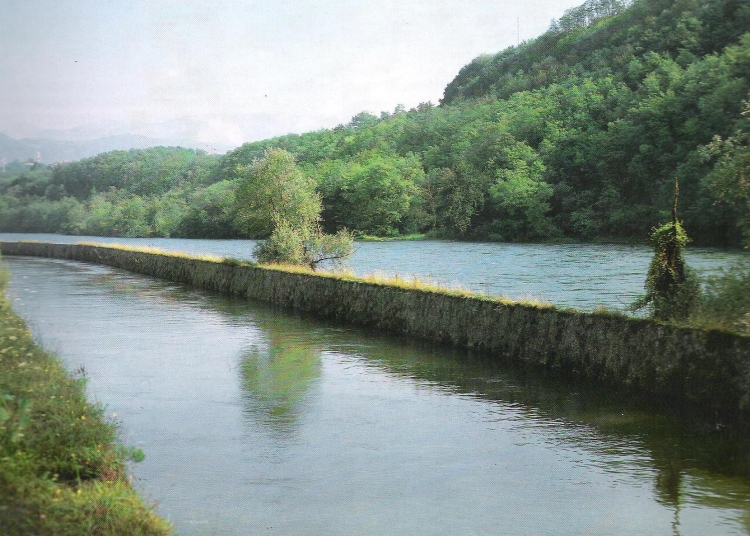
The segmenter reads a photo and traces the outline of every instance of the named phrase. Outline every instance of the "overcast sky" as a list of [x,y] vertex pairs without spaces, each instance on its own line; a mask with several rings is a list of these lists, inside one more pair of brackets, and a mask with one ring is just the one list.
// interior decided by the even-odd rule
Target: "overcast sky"
[[83,125],[105,125],[120,121],[131,131],[153,132],[153,124],[171,121],[171,125],[193,124],[195,137],[238,143],[271,135],[327,128],[346,121],[359,111],[392,111],[398,103],[410,108],[424,101],[438,102],[447,83],[472,59],[481,53],[494,53],[517,43],[517,22],[521,40],[538,36],[548,28],[550,21],[584,0],[93,0],[0,0],[0,132],[27,136],[42,129],[66,129]]

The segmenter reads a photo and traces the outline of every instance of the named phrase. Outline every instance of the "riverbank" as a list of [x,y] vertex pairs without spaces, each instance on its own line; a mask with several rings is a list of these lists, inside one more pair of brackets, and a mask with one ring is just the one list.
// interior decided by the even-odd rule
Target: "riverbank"
[[85,377],[71,378],[58,360],[35,343],[23,321],[13,311],[4,293],[7,272],[0,270],[0,526],[5,534],[71,535],[170,535],[172,529],[167,522],[159,518],[130,485],[125,464],[127,457],[139,458],[143,453],[126,449],[117,443],[115,425],[107,421],[100,406],[88,403],[85,396]]
[[688,405],[725,421],[750,420],[750,338],[720,330],[685,328],[604,311],[589,313],[555,308],[545,303],[517,302],[411,282],[359,278],[348,274],[313,273],[306,270],[258,266],[251,263],[209,257],[197,258],[152,250],[79,244],[14,243],[2,242],[0,246],[4,254],[50,257],[103,264],[210,290],[241,296],[306,311],[345,322],[489,353],[500,359],[542,366],[560,375],[571,375],[621,387],[666,401],[675,406]]

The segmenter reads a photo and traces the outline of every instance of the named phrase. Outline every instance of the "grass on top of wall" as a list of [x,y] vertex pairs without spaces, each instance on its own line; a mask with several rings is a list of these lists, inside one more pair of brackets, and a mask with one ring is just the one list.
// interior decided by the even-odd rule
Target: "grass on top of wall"
[[124,244],[104,244],[92,242],[78,242],[74,245],[80,245],[136,252],[147,253],[165,256],[189,259],[201,260],[213,262],[223,262],[227,260],[223,257],[208,254],[204,255],[191,255],[183,252],[164,250],[150,246],[132,246]]
[[[448,286],[434,281],[421,279],[415,276],[405,277],[395,274],[391,276],[379,273],[360,276],[356,275],[349,269],[330,271],[320,269],[314,270],[306,266],[282,264],[268,264],[260,265],[256,262],[213,255],[193,255],[182,252],[162,250],[156,247],[98,243],[94,242],[79,242],[72,245],[78,245],[117,250],[216,263],[240,267],[251,267],[259,269],[326,278],[411,290],[489,301],[502,305],[528,307],[539,309],[552,309],[573,314],[583,314],[596,316],[625,318],[634,322],[646,321],[677,327],[727,332],[742,336],[750,335],[749,321],[750,313],[745,313],[740,322],[735,319],[728,321],[722,316],[726,310],[724,298],[718,300],[714,295],[722,296],[734,292],[734,287],[723,285],[733,292],[723,292],[721,288],[706,294],[702,303],[711,303],[709,307],[702,307],[699,313],[682,322],[664,321],[630,315],[623,311],[602,306],[595,307],[592,311],[584,312],[572,307],[559,307],[540,297],[534,296],[511,298],[502,295],[492,296],[464,289],[454,285]],[[20,241],[19,244],[53,244],[37,241]],[[747,286],[748,277],[746,275],[741,285]]]
[[428,234],[422,233],[412,233],[414,234],[401,235],[389,237],[382,237],[363,234],[357,235],[356,240],[368,242],[381,242],[404,241],[422,241],[428,239]]
[[211,255],[192,255],[181,252],[162,250],[154,247],[134,246],[115,244],[105,244],[90,242],[80,242],[75,245],[81,245],[166,256],[226,264],[232,266],[249,266],[261,269],[314,276],[384,286],[465,297],[497,302],[504,305],[519,305],[545,309],[554,308],[553,304],[545,300],[529,296],[521,299],[512,299],[502,296],[490,296],[461,288],[457,286],[447,286],[434,281],[421,279],[415,276],[403,277],[397,274],[391,276],[377,273],[361,276],[356,275],[349,269],[330,271],[318,269],[314,270],[307,266],[275,263],[261,265],[254,262],[241,260],[230,257],[222,257]]
[[116,426],[105,419],[103,407],[86,401],[84,377],[71,378],[57,359],[36,344],[24,323],[12,310],[3,290],[8,279],[8,271],[0,268],[0,526],[4,535],[34,534],[63,536],[94,535],[108,536],[131,535],[153,536],[171,534],[171,526],[146,505],[130,485],[125,463],[128,458],[136,460],[142,458],[142,452],[118,445]]

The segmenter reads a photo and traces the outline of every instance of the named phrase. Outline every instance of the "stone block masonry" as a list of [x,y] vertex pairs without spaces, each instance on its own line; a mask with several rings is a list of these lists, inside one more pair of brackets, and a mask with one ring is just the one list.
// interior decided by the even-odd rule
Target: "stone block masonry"
[[750,337],[721,331],[678,327],[650,320],[609,313],[586,313],[540,305],[513,302],[462,292],[370,281],[347,275],[309,273],[164,252],[82,244],[57,244],[30,242],[0,242],[1,254],[58,258],[106,265],[200,288],[249,298],[310,312],[323,317],[460,347],[479,350],[505,360],[534,364],[566,374],[624,387],[678,405],[686,405],[730,421],[750,422]]

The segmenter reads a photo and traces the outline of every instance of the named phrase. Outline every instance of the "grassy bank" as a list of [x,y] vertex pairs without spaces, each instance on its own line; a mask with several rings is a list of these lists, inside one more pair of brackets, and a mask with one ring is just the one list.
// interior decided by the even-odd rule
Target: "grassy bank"
[[356,236],[357,241],[378,242],[403,241],[418,241],[427,240],[433,238],[429,234],[423,233],[416,233],[412,234],[391,236],[381,236],[364,234],[360,234]]
[[147,506],[129,484],[125,463],[128,457],[139,458],[141,453],[126,449],[117,443],[116,427],[105,420],[102,407],[86,402],[84,378],[71,378],[58,360],[34,343],[23,321],[14,314],[4,293],[8,273],[0,267],[0,532],[4,535],[142,535],[146,536],[171,534],[171,527]]

